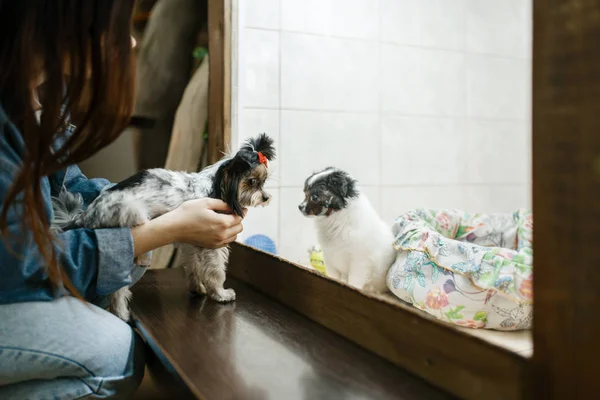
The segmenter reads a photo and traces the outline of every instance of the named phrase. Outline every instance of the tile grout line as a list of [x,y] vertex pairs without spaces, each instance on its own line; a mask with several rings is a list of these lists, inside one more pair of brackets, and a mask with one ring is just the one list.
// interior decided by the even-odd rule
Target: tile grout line
[[[530,61],[530,58],[514,57],[492,54],[469,52],[467,48],[468,37],[467,33],[468,21],[466,7],[463,11],[464,17],[463,49],[454,49],[419,46],[383,41],[382,36],[381,22],[383,15],[380,2],[377,14],[379,21],[377,33],[377,39],[369,39],[353,38],[282,29],[282,3],[278,1],[279,25],[277,29],[273,29],[247,26],[246,28],[258,30],[277,32],[279,37],[278,48],[278,89],[279,95],[277,108],[263,107],[248,107],[244,109],[263,109],[276,110],[278,117],[278,130],[280,141],[280,150],[282,145],[282,115],[284,111],[310,112],[321,113],[338,113],[342,114],[378,116],[378,138],[379,142],[377,148],[379,159],[379,185],[361,185],[367,188],[377,188],[379,195],[379,207],[382,207],[383,199],[382,192],[387,188],[449,188],[456,187],[461,188],[494,186],[507,187],[528,186],[531,182],[473,183],[397,184],[389,185],[383,185],[383,170],[384,164],[381,156],[384,150],[383,137],[383,122],[386,117],[409,117],[423,119],[440,119],[466,121],[477,121],[527,123],[527,119],[486,118],[469,117],[467,110],[469,97],[467,89],[468,75],[466,70],[463,77],[465,90],[465,115],[459,116],[417,115],[383,111],[381,88],[382,82],[378,75],[377,112],[368,112],[341,110],[327,110],[282,108],[282,36],[286,33],[351,41],[375,43],[378,49],[378,68],[381,73],[382,49],[387,45],[402,47],[463,53],[466,57],[470,55],[525,61]],[[281,240],[281,226],[283,207],[280,201],[277,211],[278,215],[277,234]],[[285,189],[296,189],[302,187],[293,185],[289,186],[281,185],[277,182],[277,189],[281,191]]]
[[[283,143],[282,134],[282,41],[283,37],[281,29],[282,21],[282,1],[278,0],[278,34],[279,38],[278,45],[278,89],[279,93],[278,104],[278,142],[280,155],[283,153],[282,149]],[[276,240],[277,248],[278,255],[282,246],[282,234],[281,230],[282,218],[282,210],[281,191],[280,189],[281,185],[278,181],[279,190],[278,191],[280,198],[278,202],[277,219],[277,236]],[[281,177],[282,171],[283,163],[280,163],[278,169],[278,173]]]
[[[379,185],[375,184],[361,184],[361,188],[374,189],[372,188],[393,189],[410,188],[414,189],[427,188],[472,188],[499,187],[507,188],[510,187],[518,187],[530,185],[530,182],[513,182],[491,183],[487,182],[483,183],[469,183],[460,182],[456,183],[435,183],[431,184],[427,183],[421,184],[383,184]],[[292,185],[281,185],[276,188],[288,190],[291,189],[302,189],[303,185],[302,184]]]
[[419,49],[426,51],[438,51],[460,53],[464,53],[470,56],[476,56],[498,58],[510,60],[525,61],[531,60],[531,57],[512,56],[501,54],[470,51],[465,48],[448,48],[423,45],[419,45],[390,41],[379,41],[376,39],[370,39],[351,37],[347,37],[336,35],[330,35],[310,32],[289,30],[279,28],[279,29],[268,28],[253,26],[245,26],[245,29],[270,32],[274,32],[299,35],[354,42],[368,43],[373,44],[378,42],[384,45],[396,47],[401,47]]
[[378,1],[378,46],[377,44],[378,52],[378,75],[377,79],[378,87],[378,127],[379,149],[378,147],[379,168],[378,175],[379,173],[378,196],[377,213],[380,217],[383,213],[383,173],[384,169],[383,164],[383,110],[382,101],[383,103],[382,94],[382,72],[383,68],[382,59],[382,8],[381,1]]
[[[464,115],[447,116],[443,115],[423,114],[412,114],[390,111],[382,111],[383,117],[404,118],[456,120],[467,120],[489,122],[500,122],[523,123],[527,123],[528,122],[527,118],[523,119],[507,118],[481,117],[476,117]],[[249,110],[264,110],[302,112],[309,112],[327,114],[341,114],[377,116],[379,112],[363,111],[358,111],[334,109],[321,109],[299,108],[288,108],[284,107],[280,108],[263,106],[248,106],[243,108]]]
[[[471,130],[469,124],[473,119],[468,117],[470,113],[468,84],[469,80],[469,66],[467,49],[468,33],[468,18],[469,20],[467,9],[468,5],[466,0],[463,4],[463,10],[462,10],[464,19],[463,24],[463,42],[464,66],[463,87],[465,91],[464,106],[464,112],[467,117],[466,123],[464,127],[463,138],[468,143],[470,143],[469,137]],[[468,163],[463,163],[461,170],[461,172],[465,177],[469,176],[469,170]],[[466,204],[468,196],[463,192],[464,199],[462,204]]]
[[[465,59],[465,64],[463,87],[465,91],[464,107],[464,111],[466,116],[470,120],[469,104],[468,77],[468,63],[467,58],[468,54],[467,49],[467,37],[468,23],[467,2],[463,2],[464,7],[463,10],[464,21],[463,22],[463,52]],[[464,133],[468,136],[468,131]]]

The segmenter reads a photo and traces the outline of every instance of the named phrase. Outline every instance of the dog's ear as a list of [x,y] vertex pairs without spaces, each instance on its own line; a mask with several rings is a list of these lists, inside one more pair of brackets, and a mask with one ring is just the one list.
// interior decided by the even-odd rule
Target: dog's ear
[[251,167],[250,163],[245,158],[238,156],[236,156],[225,162],[217,173],[216,183],[220,181],[219,187],[215,189],[215,197],[219,198],[229,205],[237,216],[243,216],[243,209],[239,202],[239,195],[238,190],[240,181],[246,174]]
[[337,171],[329,175],[328,180],[328,186],[340,199],[343,207],[345,207],[347,199],[356,197],[358,193],[356,186],[356,182],[351,176],[346,173],[342,171]]
[[274,143],[273,139],[264,133],[260,133],[257,137],[248,139],[242,147],[243,149],[256,152],[260,152],[270,161],[274,160],[276,156],[276,151],[274,147]]
[[328,186],[335,190],[340,197],[346,197],[348,189],[348,182],[342,174],[338,173],[333,173],[330,177]]
[[344,209],[347,205],[348,203],[346,199],[342,197],[334,196],[333,197],[329,205],[332,209],[336,210],[340,210]]

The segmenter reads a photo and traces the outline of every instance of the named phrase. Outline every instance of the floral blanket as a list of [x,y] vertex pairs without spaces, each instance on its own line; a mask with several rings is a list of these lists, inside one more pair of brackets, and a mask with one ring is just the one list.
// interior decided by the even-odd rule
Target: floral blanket
[[533,255],[532,246],[533,218],[531,210],[521,209],[511,214],[470,214],[457,210],[430,210],[422,209],[409,211],[395,220],[393,230],[395,237],[394,247],[398,252],[397,258],[387,276],[388,287],[396,296],[441,320],[464,327],[503,330],[518,330],[531,328],[533,305]]

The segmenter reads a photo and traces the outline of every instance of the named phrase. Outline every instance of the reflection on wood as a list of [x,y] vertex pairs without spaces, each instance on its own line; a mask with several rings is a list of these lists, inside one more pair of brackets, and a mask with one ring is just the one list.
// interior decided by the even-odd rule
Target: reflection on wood
[[201,297],[192,297],[187,292],[183,269],[168,269],[157,271],[149,271],[134,288],[132,310],[137,324],[142,327],[147,339],[156,344],[196,397],[208,399],[348,399],[365,398],[390,399],[442,399],[451,397],[438,391],[393,365],[281,305],[243,284],[231,279],[225,286],[236,289],[238,300],[230,304],[219,304]]
[[522,356],[460,331],[432,318],[427,318],[417,310],[383,298],[366,295],[341,283],[326,278],[316,272],[290,263],[266,253],[235,243],[232,247],[229,269],[229,276],[251,285],[269,296],[324,326],[400,366],[461,397],[471,399],[493,399],[520,398],[528,361]]

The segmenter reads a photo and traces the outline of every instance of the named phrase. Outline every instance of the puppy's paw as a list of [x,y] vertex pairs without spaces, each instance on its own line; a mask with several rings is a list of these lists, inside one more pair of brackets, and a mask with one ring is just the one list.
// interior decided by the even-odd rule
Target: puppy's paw
[[375,294],[384,294],[388,292],[389,292],[389,290],[387,286],[370,282],[366,284],[365,284],[363,288],[364,291],[369,292]]
[[116,316],[126,322],[130,322],[130,312],[129,307],[126,301],[124,301],[120,300],[120,301],[113,302],[113,304],[111,304],[110,311]]
[[110,311],[119,318],[126,322],[129,322],[130,318],[129,302],[131,298],[132,294],[128,287],[123,287],[116,292],[110,295]]
[[115,310],[113,310],[114,315],[121,319],[125,322],[129,322],[131,317],[129,308],[126,306]]
[[212,293],[211,292],[210,298],[215,301],[223,303],[234,301],[236,298],[236,294],[234,290],[232,289],[221,289]]
[[206,295],[207,292],[205,287],[203,283],[192,279],[190,279],[188,285],[189,290],[190,292],[195,294]]
[[135,263],[140,266],[145,266],[147,267],[151,265],[152,258],[150,253],[144,253],[136,258]]

